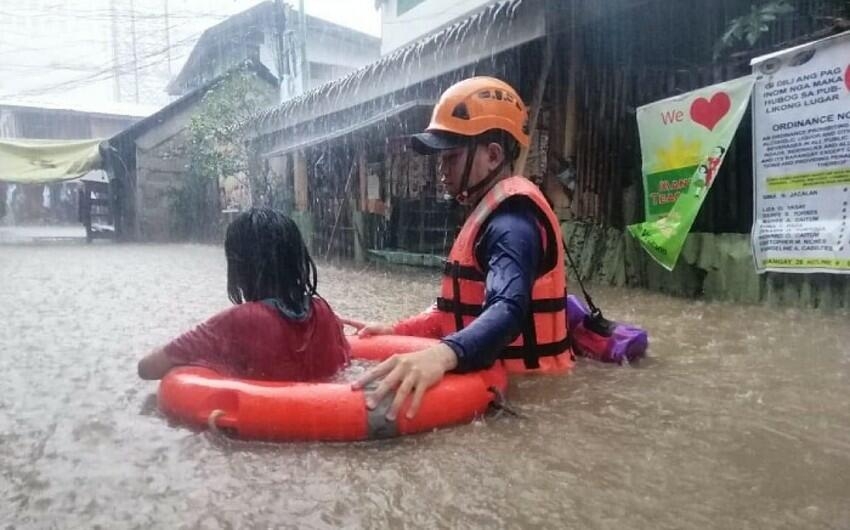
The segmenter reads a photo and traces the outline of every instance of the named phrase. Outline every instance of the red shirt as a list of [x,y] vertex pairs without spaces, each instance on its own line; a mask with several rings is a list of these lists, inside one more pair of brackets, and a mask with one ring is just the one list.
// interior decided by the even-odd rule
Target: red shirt
[[207,367],[227,376],[254,379],[290,381],[311,381],[331,377],[349,362],[350,348],[344,334],[342,325],[325,300],[313,297],[310,315],[302,321],[286,318],[275,308],[260,302],[252,302],[236,305],[219,313],[195,328],[176,338],[163,348],[166,355],[175,364]]

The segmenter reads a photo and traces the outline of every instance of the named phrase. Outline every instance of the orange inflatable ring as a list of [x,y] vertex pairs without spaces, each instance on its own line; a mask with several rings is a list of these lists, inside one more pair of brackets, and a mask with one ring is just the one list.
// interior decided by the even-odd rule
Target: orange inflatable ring
[[[386,399],[373,410],[368,410],[365,404],[365,392],[352,390],[349,383],[314,383],[258,381],[224,377],[211,370],[198,367],[183,367],[172,370],[159,382],[158,407],[171,419],[194,426],[225,430],[238,438],[273,441],[315,440],[328,441],[352,441],[384,438],[417,433],[451,425],[467,423],[484,414],[490,404],[506,390],[508,376],[499,362],[492,369],[468,374],[446,374],[442,381],[427,391],[417,415],[411,420],[405,417],[406,402],[395,421],[388,421],[385,416],[392,399]],[[349,337],[354,359],[384,360],[393,354],[418,350],[438,343],[431,339],[387,335],[367,338]]]

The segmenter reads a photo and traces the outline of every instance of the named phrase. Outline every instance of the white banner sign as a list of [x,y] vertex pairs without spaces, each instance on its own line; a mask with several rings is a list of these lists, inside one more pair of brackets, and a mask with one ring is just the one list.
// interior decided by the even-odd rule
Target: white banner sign
[[756,80],[753,99],[753,131],[755,208],[752,241],[757,271],[850,273],[850,225],[847,212],[850,201],[850,32],[773,54],[753,59],[752,64]]

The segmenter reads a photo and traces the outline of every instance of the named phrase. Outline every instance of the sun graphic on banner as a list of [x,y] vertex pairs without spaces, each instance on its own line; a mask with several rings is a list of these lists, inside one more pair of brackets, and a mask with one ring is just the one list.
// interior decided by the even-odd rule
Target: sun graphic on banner
[[655,162],[653,172],[658,172],[698,165],[702,159],[702,145],[698,140],[688,141],[680,136],[676,136],[667,148],[661,147],[655,151]]

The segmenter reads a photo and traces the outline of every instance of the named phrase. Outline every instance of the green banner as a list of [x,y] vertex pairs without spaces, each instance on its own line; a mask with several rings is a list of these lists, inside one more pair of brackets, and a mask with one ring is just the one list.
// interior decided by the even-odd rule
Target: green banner
[[644,182],[646,222],[629,226],[629,231],[652,257],[668,270],[673,270],[688,233],[715,178],[748,104],[754,81],[751,75],[646,105],[638,109],[637,116],[643,161],[642,168]]
[[92,170],[101,168],[101,159],[98,147],[103,139],[79,140],[43,140],[21,139],[1,139],[0,144],[0,181],[16,183],[37,184],[55,182],[77,178]]

